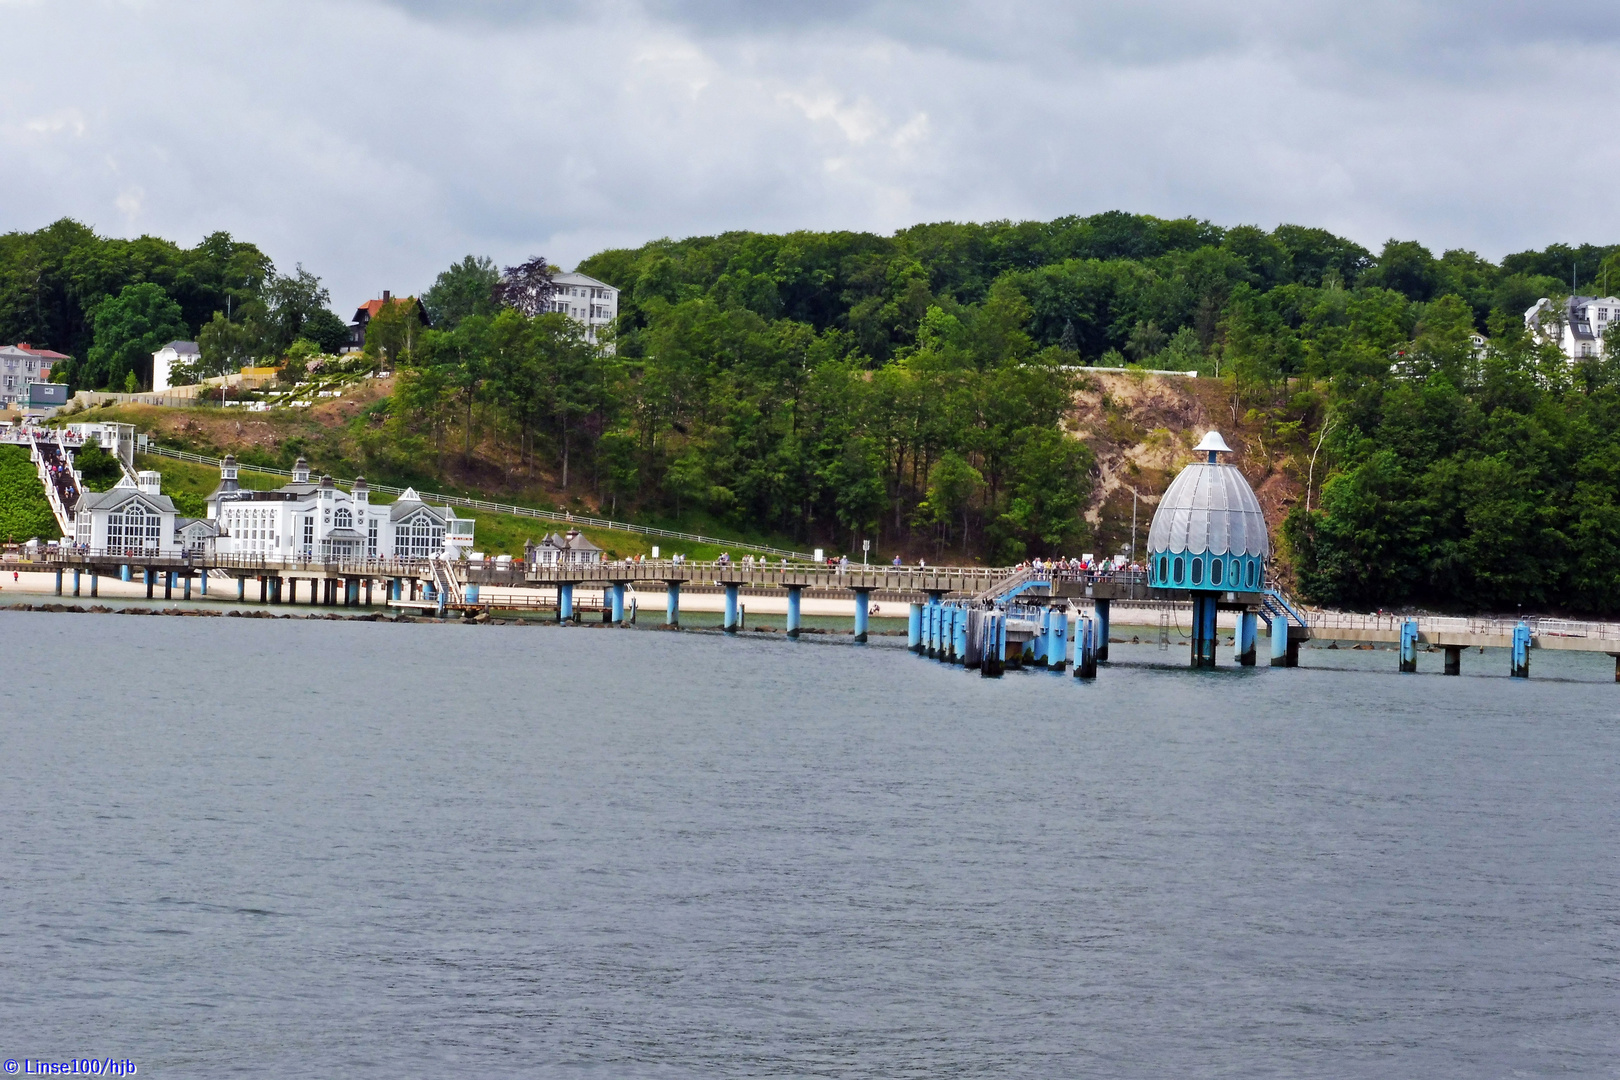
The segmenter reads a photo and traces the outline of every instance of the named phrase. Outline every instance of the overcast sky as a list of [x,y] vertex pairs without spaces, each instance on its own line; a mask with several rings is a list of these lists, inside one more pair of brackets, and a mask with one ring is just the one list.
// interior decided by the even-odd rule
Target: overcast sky
[[159,234],[189,245],[219,228],[259,244],[286,270],[299,261],[328,281],[340,312],[389,288],[400,294],[426,287],[440,268],[470,251],[508,263],[539,253],[567,267],[602,247],[733,229],[892,229],[920,221],[1042,218],[1115,209],[1271,226],[1287,221],[1330,228],[1375,249],[1390,235],[1499,256],[1550,242],[1619,241],[1620,8],[1604,4],[1251,0],[1240,3],[923,0],[211,0],[0,0],[4,90],[0,92],[0,230],[30,230],[69,215],[109,235]]

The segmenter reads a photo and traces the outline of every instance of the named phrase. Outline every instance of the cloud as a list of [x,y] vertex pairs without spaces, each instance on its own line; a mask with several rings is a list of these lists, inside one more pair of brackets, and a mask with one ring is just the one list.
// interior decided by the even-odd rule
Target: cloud
[[218,228],[259,243],[285,268],[301,261],[327,279],[339,309],[381,292],[423,289],[440,268],[470,251],[510,263],[539,252],[568,265],[603,247],[730,229],[848,228],[887,231],[921,220],[1047,217],[1117,208],[1271,226],[1285,220],[1333,228],[1375,248],[1391,235],[1493,255],[1554,241],[1615,240],[1620,214],[1607,193],[1620,156],[1604,129],[1620,64],[1620,13],[1568,3],[1224,3],[1172,0],[1141,4],[959,0],[825,0],[815,4],[727,0],[238,0],[226,16],[197,0],[0,5],[0,36],[10,43],[8,93],[0,102],[0,162],[8,179],[0,229],[32,229],[68,214],[111,234],[158,233],[190,244]]

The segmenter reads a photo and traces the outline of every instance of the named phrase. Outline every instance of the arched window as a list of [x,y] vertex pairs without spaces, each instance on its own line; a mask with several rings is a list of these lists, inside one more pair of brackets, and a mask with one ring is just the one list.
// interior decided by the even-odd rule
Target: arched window
[[351,528],[353,523],[352,515],[349,509],[345,507],[339,507],[336,511],[334,517],[334,527],[345,529]]
[[1161,555],[1158,561],[1158,583],[1162,585],[1168,582],[1168,556]]
[[1179,585],[1183,583],[1185,570],[1184,569],[1184,558],[1178,555],[1174,561],[1174,584]]
[[1203,561],[1201,557],[1194,557],[1191,561],[1191,585],[1201,585],[1203,580]]
[[1224,560],[1216,558],[1211,561],[1211,584],[1218,585],[1223,584],[1224,572]]
[[1245,583],[1247,587],[1252,589],[1255,585],[1256,571],[1255,566],[1255,562],[1252,558],[1245,560]]

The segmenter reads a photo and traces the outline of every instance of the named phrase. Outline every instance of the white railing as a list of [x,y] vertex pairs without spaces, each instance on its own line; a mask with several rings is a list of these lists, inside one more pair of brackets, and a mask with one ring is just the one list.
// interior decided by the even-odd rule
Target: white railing
[[1403,623],[1415,618],[1421,633],[1450,633],[1510,637],[1519,622],[1523,620],[1530,628],[1533,636],[1584,638],[1620,642],[1620,624],[1527,616],[1523,618],[1484,616],[1406,616],[1394,614],[1368,614],[1311,609],[1305,612],[1312,632],[1341,630],[1398,634]]

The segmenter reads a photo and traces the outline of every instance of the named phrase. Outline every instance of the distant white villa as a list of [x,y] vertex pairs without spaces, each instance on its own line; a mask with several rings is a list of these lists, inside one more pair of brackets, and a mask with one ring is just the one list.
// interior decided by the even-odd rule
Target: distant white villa
[[1585,357],[1595,357],[1603,355],[1603,336],[1610,324],[1620,320],[1620,298],[1612,297],[1571,296],[1560,311],[1548,298],[1542,298],[1524,314],[1524,326],[1538,342],[1556,343],[1567,358],[1573,361]]
[[555,290],[549,303],[549,310],[567,315],[584,326],[587,340],[593,343],[598,343],[601,333],[618,317],[619,290],[603,282],[583,274],[570,272],[556,274],[553,278]]
[[153,353],[153,368],[152,391],[157,392],[170,389],[172,384],[171,375],[176,366],[195,363],[200,356],[198,343],[177,340],[168,343]]

